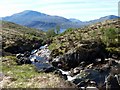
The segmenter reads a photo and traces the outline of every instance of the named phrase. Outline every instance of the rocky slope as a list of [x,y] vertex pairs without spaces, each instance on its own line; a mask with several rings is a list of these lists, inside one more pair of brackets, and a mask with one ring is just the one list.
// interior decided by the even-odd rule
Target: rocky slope
[[113,20],[109,20],[82,28],[73,30],[71,29],[63,33],[56,37],[54,37],[52,42],[49,46],[49,49],[52,51],[50,56],[52,57],[48,60],[52,63],[53,66],[69,72],[69,74],[63,74],[64,76],[67,75],[67,79],[69,80],[69,78],[71,75],[73,79],[71,79],[73,83],[75,83],[78,87],[82,88],[82,87],[86,88],[86,86],[96,87],[100,89],[98,90],[103,90],[109,88],[110,90],[115,89],[119,89],[120,87],[120,77],[119,79],[120,73],[120,30],[119,32],[120,26],[120,19],[115,19]]
[[51,55],[53,59],[54,58],[59,58],[60,62],[58,63],[61,63],[66,62],[70,64],[61,65],[63,66],[61,67],[65,66],[64,69],[66,66],[66,70],[67,68],[76,67],[80,62],[85,61],[87,63],[93,62],[97,59],[101,59],[101,62],[103,62],[105,58],[112,57],[120,58],[119,56],[120,56],[120,36],[119,27],[120,29],[119,22],[120,24],[120,19],[115,19],[117,20],[110,20],[99,23],[82,28],[74,30],[69,30],[65,32],[54,38],[50,46],[49,47],[52,51]]
[[[9,83],[12,80],[18,84],[19,85],[15,87],[21,87],[25,86],[24,84],[25,82],[28,86],[26,87],[33,87],[30,85],[38,85],[37,87],[41,86],[45,81],[44,80],[49,81],[50,84],[45,84],[41,87],[49,87],[54,87],[55,83],[58,83],[57,87],[59,88],[60,87],[65,88],[63,87],[69,87],[75,84],[76,86],[73,86],[74,88],[77,86],[80,90],[85,90],[81,88],[94,88],[97,90],[103,90],[108,87],[113,88],[120,88],[119,82],[120,82],[119,78],[120,76],[120,43],[119,41],[120,37],[119,26],[120,20],[109,20],[111,21],[106,21],[78,29],[70,29],[63,33],[53,38],[52,42],[49,46],[47,45],[38,49],[33,51],[32,54],[28,53],[28,55],[24,54],[19,54],[18,53],[16,63],[14,60],[14,64],[12,61],[13,66],[10,65],[9,60],[4,60],[1,62],[5,63],[3,68],[5,74],[10,76],[12,72],[13,73],[16,73],[20,79],[16,80],[16,76],[15,75],[15,80],[10,78],[5,76],[3,80],[1,80]],[[24,75],[26,80],[26,76],[33,76],[33,72],[31,71],[34,69],[29,70],[26,72],[26,69],[31,69],[24,64],[28,64],[29,63],[25,61],[31,61],[35,65],[37,70],[41,73],[41,75],[35,77],[36,78],[30,77],[30,81],[27,79],[28,82],[24,81],[24,79],[20,77]],[[65,84],[65,86],[63,84],[59,83],[60,79],[57,79],[56,75],[54,79],[53,80],[54,75],[55,74],[56,74],[68,81],[72,82],[72,84],[71,85]],[[23,71],[17,73],[15,69],[14,71],[14,67],[18,68],[19,72],[21,69],[23,66]],[[54,74],[45,74],[42,73],[43,71],[47,73],[50,72],[54,72]],[[4,87],[10,87],[8,86],[12,84],[6,84],[4,85],[8,85]],[[43,77],[44,74],[46,79],[43,80]],[[18,64],[22,65],[20,66],[16,65]],[[24,68],[25,65],[28,68]],[[28,73],[29,71],[29,75],[24,73]],[[54,82],[55,79],[58,82]],[[12,85],[16,85],[13,82]],[[10,70],[12,67],[13,71]],[[16,74],[12,74],[13,76]],[[64,83],[64,79],[62,82]],[[37,83],[34,82],[37,81]],[[18,80],[21,79],[20,81]],[[36,84],[39,83],[41,84]]]
[[[0,30],[0,35],[2,36],[1,41],[2,47],[1,54],[2,52],[2,57],[0,57],[1,60],[0,67],[2,71],[0,71],[0,88],[4,89],[9,88],[46,88],[73,88],[77,87],[73,84],[69,82],[67,82],[63,79],[53,73],[47,73],[49,74],[39,72],[41,73],[36,72],[35,67],[32,65],[28,65],[32,63],[26,64],[25,63],[22,65],[18,65],[18,63],[16,63],[17,60],[15,56],[13,55],[19,53],[23,53],[27,51],[32,51],[32,50],[40,47],[44,42],[45,39],[46,41],[46,33],[45,33],[42,31],[35,29],[29,28],[19,25],[10,22],[2,21],[2,26]],[[24,60],[25,58],[21,59]],[[29,60],[28,58],[27,60]]]
[[2,42],[3,54],[4,56],[4,51],[7,52],[14,54],[16,53],[23,52],[27,50],[29,51],[33,49],[33,48],[37,48],[41,46],[39,45],[41,45],[46,34],[42,31],[35,29],[28,28],[23,26],[18,25],[14,23],[3,21],[2,22],[2,29],[0,29],[0,34],[2,37]]

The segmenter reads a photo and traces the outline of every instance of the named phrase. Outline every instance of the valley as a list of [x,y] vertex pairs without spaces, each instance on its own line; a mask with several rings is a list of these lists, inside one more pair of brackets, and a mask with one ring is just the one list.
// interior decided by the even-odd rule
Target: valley
[[[120,19],[116,16],[102,17],[101,20],[95,20],[87,22],[82,22],[78,20],[74,19],[67,19],[62,17],[56,16],[50,16],[42,13],[31,11],[25,11],[17,15],[15,14],[9,17],[3,18],[2,25],[2,31],[1,29],[0,34],[2,37],[2,51],[1,49],[2,55],[2,71],[0,74],[1,78],[0,79],[1,88],[67,88],[74,88],[80,90],[85,90],[85,88],[89,88],[91,87],[96,89],[94,90],[106,90],[108,85],[111,89],[120,88],[120,29]],[[50,28],[54,29],[59,26],[63,29],[67,29],[63,32],[57,34],[54,30],[49,31]],[[24,14],[28,18],[24,19]],[[31,16],[31,20],[27,19]],[[20,17],[17,16],[22,16],[22,20]],[[39,19],[41,21],[36,21]],[[113,80],[114,82],[116,84],[113,84]],[[38,17],[41,16],[41,18]]]

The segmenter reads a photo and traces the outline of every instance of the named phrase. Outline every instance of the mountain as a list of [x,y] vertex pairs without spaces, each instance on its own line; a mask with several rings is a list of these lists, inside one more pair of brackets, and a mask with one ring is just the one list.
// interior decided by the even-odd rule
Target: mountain
[[68,19],[58,16],[52,16],[35,11],[27,10],[13,15],[12,16],[4,17],[3,20],[12,22],[22,25],[30,27],[33,27],[39,29],[43,29],[43,30],[47,29],[54,28],[58,25],[62,27],[60,28],[68,28],[68,25],[72,25],[72,22]]
[[68,19],[63,17],[57,16],[53,16],[45,14],[40,12],[29,10],[25,10],[25,11],[18,13],[15,14],[10,16],[5,17],[1,18],[5,21],[8,21],[13,22],[17,24],[23,25],[28,27],[35,28],[46,31],[49,29],[52,29],[58,27],[56,26],[60,26],[61,29],[74,28],[79,28],[83,26],[88,25],[92,23],[100,22],[106,20],[117,18],[119,17],[117,16],[112,15],[103,17],[99,19],[94,20],[85,22],[83,22],[77,19],[72,18]]
[[83,22],[79,20],[74,18],[70,18],[69,20],[76,23],[83,23]]
[[111,15],[107,15],[109,16],[105,16],[98,19],[92,20],[86,22],[87,24],[91,24],[99,22],[102,22],[108,20],[120,18],[119,16]]

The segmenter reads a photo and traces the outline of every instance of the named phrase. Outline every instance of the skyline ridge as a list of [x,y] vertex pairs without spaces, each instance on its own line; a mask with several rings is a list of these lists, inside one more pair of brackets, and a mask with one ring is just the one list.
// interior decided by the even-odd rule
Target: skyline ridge
[[22,14],[25,13],[23,14],[28,13],[33,13],[31,12],[41,14],[49,16],[56,16],[68,19],[75,19],[80,21],[83,22],[94,21],[92,20],[100,19],[106,17],[110,16],[108,17],[113,16],[115,16],[120,17],[120,16],[116,15],[110,15],[102,16],[98,18],[95,18],[91,20],[83,21],[77,18],[70,17],[70,18],[65,17],[56,15],[51,15],[41,12],[34,10],[26,10],[16,13],[13,14],[8,16],[1,17],[1,18],[8,17],[18,14]]

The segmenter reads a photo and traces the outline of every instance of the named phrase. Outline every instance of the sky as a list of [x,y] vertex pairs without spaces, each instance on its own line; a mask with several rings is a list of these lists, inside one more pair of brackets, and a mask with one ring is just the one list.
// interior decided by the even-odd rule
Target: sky
[[10,16],[10,15],[21,12],[25,10],[32,10],[40,12],[51,15],[56,15],[64,17],[69,19],[70,18],[74,18],[78,19],[82,21],[86,21],[100,18],[101,17],[109,15],[118,15],[118,3],[120,0],[0,0],[0,11],[3,13],[0,13],[0,17]]

